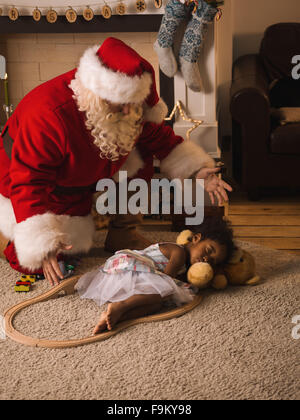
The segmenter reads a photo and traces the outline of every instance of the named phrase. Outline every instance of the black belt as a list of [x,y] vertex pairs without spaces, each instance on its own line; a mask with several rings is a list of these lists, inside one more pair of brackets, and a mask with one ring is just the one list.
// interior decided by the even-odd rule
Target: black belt
[[[73,187],[59,186],[57,185],[54,190],[53,193],[57,195],[70,195],[81,194],[87,192],[95,192],[96,190],[96,183],[86,186],[71,186]],[[3,146],[6,153],[9,159],[11,160],[13,144],[14,143],[8,132],[8,127],[7,127],[3,135],[1,136],[3,140]]]
[[54,190],[53,193],[57,195],[70,195],[81,194],[87,192],[92,192],[92,193],[96,192],[96,183],[95,183],[88,186],[79,186],[69,187],[59,186],[57,185]]

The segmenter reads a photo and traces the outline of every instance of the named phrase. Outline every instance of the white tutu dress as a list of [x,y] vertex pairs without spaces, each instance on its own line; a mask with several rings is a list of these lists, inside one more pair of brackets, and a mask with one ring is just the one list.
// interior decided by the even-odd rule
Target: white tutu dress
[[194,298],[196,290],[186,283],[176,280],[165,274],[163,272],[169,261],[161,252],[158,244],[154,244],[141,251],[120,250],[110,257],[103,266],[82,276],[77,283],[76,288],[81,298],[92,299],[100,306],[108,302],[113,302],[125,300],[131,296],[138,294],[160,294],[162,298],[169,296],[172,301],[178,306],[184,303],[190,302]]

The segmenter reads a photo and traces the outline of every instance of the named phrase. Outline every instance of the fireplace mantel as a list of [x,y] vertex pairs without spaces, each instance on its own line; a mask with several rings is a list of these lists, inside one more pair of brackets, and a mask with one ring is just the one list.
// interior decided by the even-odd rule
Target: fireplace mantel
[[[199,63],[200,69],[204,82],[204,92],[196,93],[188,89],[179,71],[174,78],[168,78],[160,70],[160,94],[167,104],[170,113],[173,109],[175,101],[180,100],[191,118],[203,120],[203,124],[192,132],[191,139],[202,147],[214,158],[220,158],[220,153],[218,142],[217,99],[217,54],[216,35],[217,25],[211,24],[209,31]],[[163,14],[140,14],[123,16],[113,15],[108,21],[101,16],[95,16],[93,20],[88,22],[80,15],[75,23],[69,23],[64,16],[58,16],[57,22],[53,24],[47,22],[45,16],[38,22],[33,21],[32,16],[20,16],[17,21],[13,22],[6,16],[0,17],[0,40],[2,34],[16,33],[20,34],[37,33],[99,33],[130,32],[158,32]],[[177,134],[186,137],[186,132],[193,125],[178,118],[174,124],[174,129]]]
[[[162,14],[148,14],[146,15],[126,15],[124,16],[114,15],[109,19],[105,19],[100,16],[95,16],[93,20],[88,23],[82,16],[78,16],[77,22],[71,24],[67,22],[65,16],[58,16],[57,22],[52,24],[47,22],[44,15],[39,22],[35,22],[31,16],[20,16],[18,20],[13,22],[6,16],[0,16],[0,40],[1,34],[17,33],[21,34],[32,33],[97,33],[130,32],[158,32],[162,18]],[[167,105],[170,113],[174,105],[174,79],[167,78],[160,70],[160,93]]]
[[93,20],[89,22],[85,21],[83,17],[79,15],[76,22],[71,24],[67,22],[65,16],[59,16],[55,24],[48,23],[44,15],[39,22],[35,22],[31,16],[20,16],[18,20],[13,22],[6,16],[0,17],[0,33],[67,33],[118,32],[154,32],[158,31],[161,23],[162,15],[158,14],[149,15],[126,15],[124,16],[114,15],[109,19],[105,19],[101,16],[95,16]]

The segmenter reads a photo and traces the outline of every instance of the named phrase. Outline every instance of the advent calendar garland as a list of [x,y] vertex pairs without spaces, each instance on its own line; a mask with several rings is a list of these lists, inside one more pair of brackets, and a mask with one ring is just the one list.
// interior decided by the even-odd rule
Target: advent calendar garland
[[10,20],[14,21],[18,19],[19,17],[19,13],[17,8],[13,7],[9,10],[9,16]]
[[51,8],[47,13],[46,16],[47,21],[50,23],[55,23],[57,20],[58,16],[56,11]]
[[40,20],[42,15],[40,10],[36,7],[32,13],[33,17],[33,18],[37,23]]
[[85,8],[83,12],[83,16],[86,21],[91,21],[94,17],[94,12],[89,6]]
[[67,10],[65,15],[69,23],[74,23],[77,19],[77,14],[73,8],[71,7]]
[[103,6],[101,12],[103,17],[106,19],[110,19],[112,15],[112,11],[110,7],[106,3],[104,7]]
[[[135,9],[137,13],[143,13],[147,8],[147,4],[151,3],[152,10],[161,8],[163,4],[163,0],[115,0],[109,1],[109,5],[105,0],[102,0],[102,6],[100,2],[88,5],[75,5],[76,9],[82,10],[82,17],[87,21],[92,21],[96,13],[101,15],[106,19],[110,19],[113,13],[120,15],[125,15],[127,11],[127,3],[135,4]],[[49,23],[55,23],[58,18],[58,12],[52,7],[39,7],[30,5],[10,6],[0,4],[0,16],[3,16],[3,8],[9,9],[7,13],[11,21],[17,21],[20,16],[18,8],[19,7],[30,9],[32,8],[32,16],[35,22],[40,21],[43,15],[44,15]],[[67,21],[70,23],[76,22],[78,17],[78,13],[72,6],[68,6],[64,13]],[[204,0],[208,3],[216,7],[218,7],[225,2],[221,0]],[[186,4],[194,3],[195,5],[198,4],[198,0],[185,0]],[[221,16],[221,9],[219,9],[218,20]],[[62,9],[58,5],[57,8]]]
[[121,1],[116,7],[116,13],[119,15],[124,15],[126,12],[126,5]]
[[[78,17],[78,13],[75,9],[82,9],[81,16],[87,21],[91,21],[97,13],[99,15],[106,19],[110,19],[114,13],[121,16],[126,14],[128,5],[129,2],[133,4],[137,13],[143,13],[147,8],[147,3],[151,3],[153,8],[158,9],[162,7],[163,0],[146,0],[134,0],[118,0],[106,2],[105,0],[102,0],[102,6],[100,2],[88,5],[84,5],[68,6],[64,13],[66,20],[70,23],[76,22]],[[20,13],[17,7],[29,9],[32,8],[32,17],[34,21],[39,22],[44,15],[48,23],[55,23],[58,18],[58,14],[54,7],[39,7],[30,5],[10,6],[0,4],[0,16],[3,16],[3,8],[8,8],[7,13],[8,16],[11,21],[16,21],[20,18]],[[58,5],[57,8],[62,9]]]

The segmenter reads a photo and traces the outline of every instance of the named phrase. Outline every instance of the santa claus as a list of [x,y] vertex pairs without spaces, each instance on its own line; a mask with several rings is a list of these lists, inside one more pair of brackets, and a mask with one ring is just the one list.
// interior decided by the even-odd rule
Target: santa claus
[[[57,284],[62,275],[57,262],[58,253],[88,253],[93,243],[94,226],[91,215],[92,199],[96,183],[103,178],[117,178],[120,170],[127,170],[129,177],[138,177],[149,181],[153,174],[153,157],[160,159],[162,172],[171,178],[189,178],[192,174],[205,179],[205,187],[212,199],[227,200],[226,189],[231,190],[230,186],[219,179],[215,174],[214,161],[198,146],[175,135],[172,129],[163,123],[168,108],[157,94],[153,67],[135,51],[120,40],[108,37],[101,46],[88,49],[82,56],[78,68],[45,83],[31,91],[19,104],[1,133],[0,156],[0,251],[15,269],[24,273],[44,272],[51,284]],[[136,226],[141,221],[139,215],[115,215],[111,222],[105,245],[111,252],[123,248],[141,249],[148,245],[148,241],[136,232]]]

